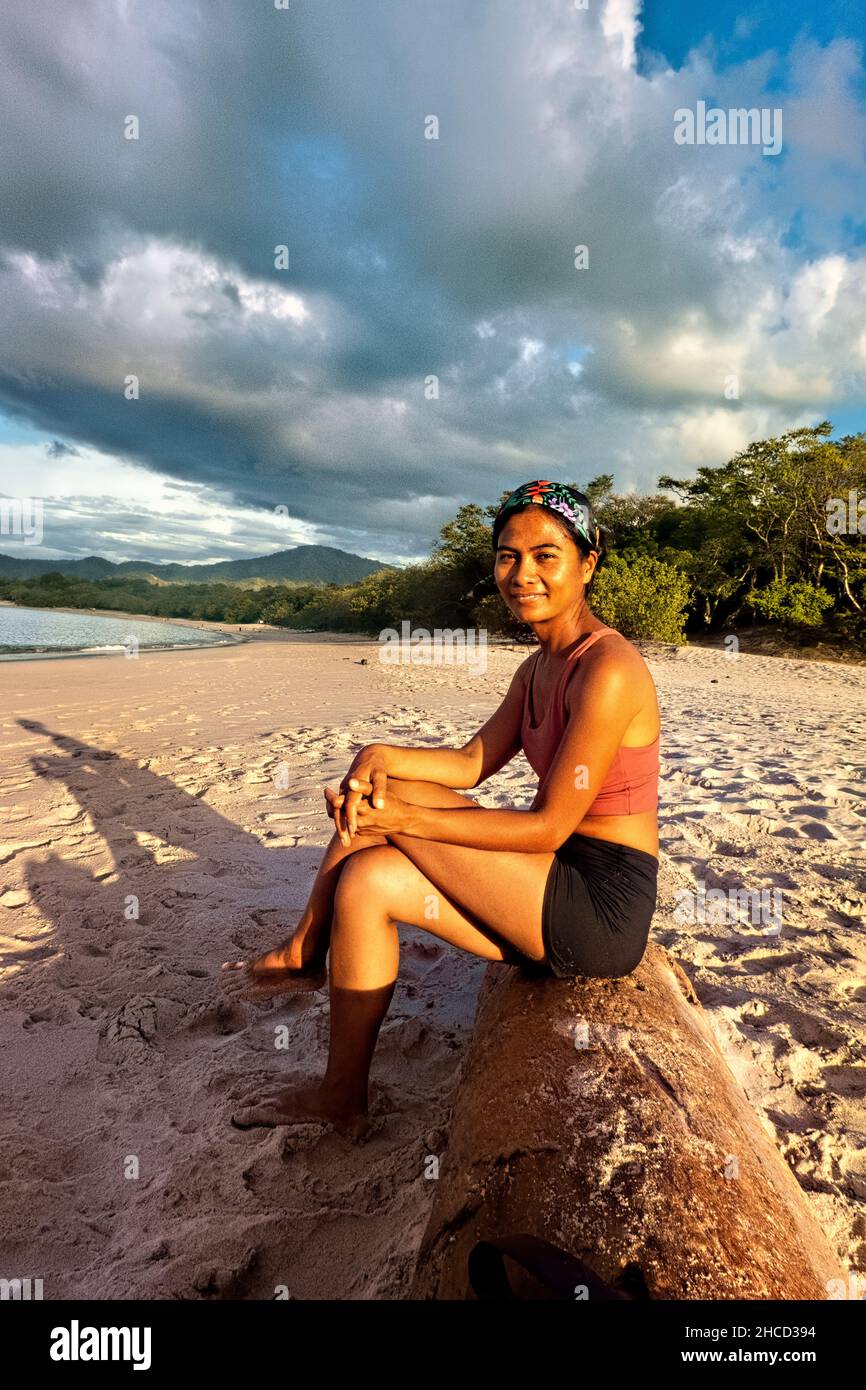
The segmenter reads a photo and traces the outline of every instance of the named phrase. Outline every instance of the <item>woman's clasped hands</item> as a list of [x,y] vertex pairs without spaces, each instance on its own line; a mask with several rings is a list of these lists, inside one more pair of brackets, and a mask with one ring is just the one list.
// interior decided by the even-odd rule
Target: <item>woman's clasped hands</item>
[[403,808],[406,804],[387,788],[387,772],[382,758],[361,750],[341,783],[339,793],[328,787],[324,788],[327,813],[334,821],[342,844],[348,848],[354,835],[382,835],[400,832],[403,828]]

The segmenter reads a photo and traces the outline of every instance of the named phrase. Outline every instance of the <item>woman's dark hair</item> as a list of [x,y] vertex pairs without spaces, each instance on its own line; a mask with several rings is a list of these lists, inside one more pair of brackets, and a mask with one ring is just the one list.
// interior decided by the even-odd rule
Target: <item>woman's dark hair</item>
[[[552,519],[576,546],[583,557],[588,557],[593,552],[584,538],[577,533],[562,514],[549,507],[543,507],[544,514]],[[585,591],[586,599],[590,598],[595,585],[596,577],[607,556],[607,548],[604,528],[599,526],[599,549],[597,562]],[[515,514],[513,510],[499,515],[494,522],[492,541],[494,556],[496,551],[502,529]],[[584,494],[578,494],[582,500],[591,532],[595,530],[597,523],[591,504]]]

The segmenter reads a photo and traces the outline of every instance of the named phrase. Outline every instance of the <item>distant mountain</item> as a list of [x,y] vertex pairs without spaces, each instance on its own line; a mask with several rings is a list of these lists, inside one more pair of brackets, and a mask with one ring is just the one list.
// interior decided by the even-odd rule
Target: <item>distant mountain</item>
[[0,578],[30,579],[45,573],[56,572],[83,579],[97,580],[127,574],[150,575],[161,580],[192,583],[257,579],[346,584],[354,583],[374,572],[396,567],[327,546],[302,545],[258,558],[191,565],[143,561],[112,562],[95,555],[78,560],[48,560],[18,558],[0,553]]

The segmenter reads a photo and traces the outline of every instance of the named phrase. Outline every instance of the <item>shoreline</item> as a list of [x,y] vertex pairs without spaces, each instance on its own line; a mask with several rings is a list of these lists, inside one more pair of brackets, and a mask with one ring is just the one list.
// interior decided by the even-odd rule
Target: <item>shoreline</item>
[[[165,651],[184,651],[235,646],[249,639],[227,631],[228,625],[213,624],[178,618],[163,618],[157,615],[132,613],[122,610],[45,606],[31,604],[19,605],[7,600],[0,600],[0,606],[17,609],[29,609],[39,612],[63,613],[161,623],[209,631],[216,629],[222,633],[223,641],[203,642],[193,647],[183,643],[164,643],[145,648],[148,652]],[[0,652],[0,662],[61,659],[125,655],[123,646],[102,647],[41,648],[37,646]]]
[[[650,639],[629,639],[645,658],[673,659],[682,651],[701,649],[726,653],[725,639],[734,634],[740,642],[740,654],[783,660],[798,660],[835,667],[859,668],[866,665],[866,652],[842,656],[823,642],[804,647],[781,636],[775,628],[752,628],[733,634],[723,632],[691,635],[681,644]],[[0,598],[0,607],[29,608],[35,611],[63,613],[161,623],[218,633],[228,640],[201,644],[201,649],[227,647],[257,640],[275,640],[285,642],[353,643],[378,645],[378,637],[369,634],[296,629],[259,622],[243,624],[136,613],[128,611],[60,606],[21,605]],[[123,654],[122,649],[67,648],[42,651],[22,648],[20,652],[0,653],[0,662],[37,659],[57,659],[81,656],[114,656]],[[500,635],[487,637],[488,645],[498,649],[533,652],[537,643]],[[163,644],[147,648],[147,652],[196,650],[185,644]]]
[[[58,606],[19,605],[7,600],[0,600],[0,607],[25,608],[45,612],[64,613],[162,623],[222,634],[228,641],[197,644],[193,647],[186,644],[163,644],[146,648],[146,652],[209,650],[263,640],[302,644],[317,643],[362,644],[378,645],[378,637],[369,634],[295,629],[259,622],[242,624],[135,613],[124,610],[112,610]],[[22,648],[19,653],[0,653],[0,661],[91,656],[114,656],[123,654],[122,649],[65,648],[40,652]],[[501,650],[534,650],[534,642],[520,643],[508,637],[490,637],[489,644]]]

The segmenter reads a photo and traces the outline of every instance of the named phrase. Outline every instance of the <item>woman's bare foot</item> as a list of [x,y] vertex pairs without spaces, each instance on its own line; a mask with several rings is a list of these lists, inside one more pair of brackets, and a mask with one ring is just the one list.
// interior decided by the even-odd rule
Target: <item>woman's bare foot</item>
[[240,972],[225,983],[237,984],[239,997],[260,998],[291,992],[322,990],[327,980],[325,955],[315,942],[296,941],[297,933],[290,940],[254,959],[223,963],[222,972]]
[[331,1124],[341,1133],[354,1138],[360,1137],[370,1126],[366,1112],[351,1108],[326,1096],[320,1084],[309,1087],[286,1088],[252,1098],[235,1111],[230,1120],[235,1128],[273,1127],[305,1123]]

